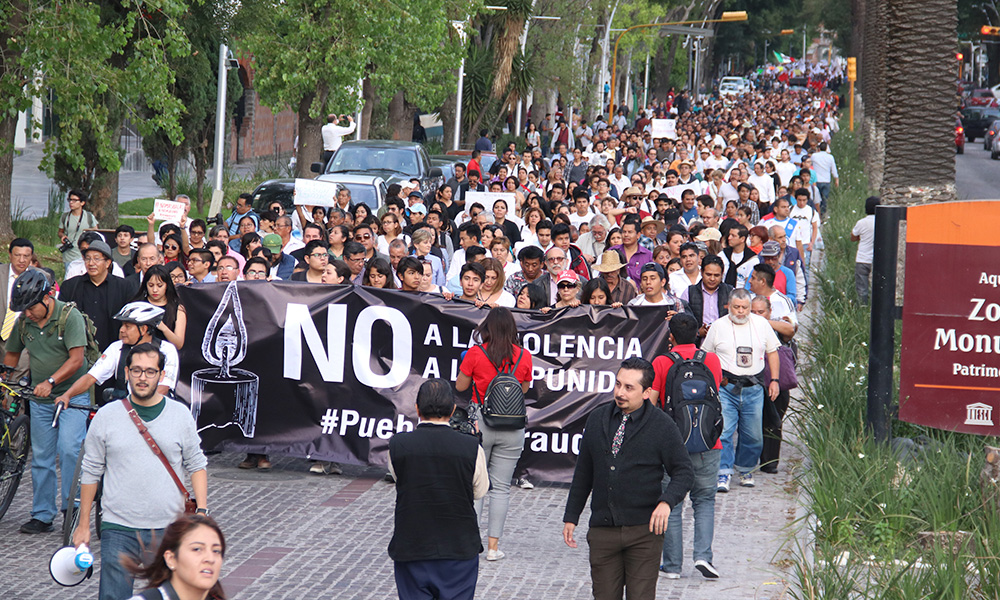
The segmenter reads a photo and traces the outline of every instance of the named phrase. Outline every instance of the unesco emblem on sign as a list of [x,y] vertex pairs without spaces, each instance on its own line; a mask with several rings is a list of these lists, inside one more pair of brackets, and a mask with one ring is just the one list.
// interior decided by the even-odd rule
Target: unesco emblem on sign
[[966,406],[966,416],[965,425],[993,426],[992,413],[993,407],[984,403],[974,403]]

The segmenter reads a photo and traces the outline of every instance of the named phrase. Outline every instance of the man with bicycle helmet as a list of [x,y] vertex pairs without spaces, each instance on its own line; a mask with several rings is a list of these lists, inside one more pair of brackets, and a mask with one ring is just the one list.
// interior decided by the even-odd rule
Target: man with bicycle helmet
[[86,325],[82,313],[76,308],[69,309],[64,325],[59,327],[64,304],[54,297],[51,283],[46,274],[37,269],[28,269],[15,280],[10,296],[9,310],[21,313],[7,342],[4,365],[15,368],[23,351],[29,351],[29,366],[35,399],[30,401],[33,501],[30,521],[21,526],[20,532],[31,534],[49,532],[57,510],[55,499],[57,486],[56,463],[57,458],[64,475],[60,492],[62,511],[66,510],[71,479],[86,431],[87,410],[63,410],[58,417],[58,427],[52,426],[56,410],[52,397],[63,397],[61,404],[66,408],[88,409],[90,404],[89,394],[65,395],[71,386],[85,374],[88,367],[85,356],[87,341]]
[[[125,397],[128,392],[128,383],[125,374],[125,360],[132,347],[145,343],[157,343],[152,336],[164,315],[164,309],[146,302],[138,301],[127,304],[115,315],[114,320],[122,323],[119,329],[119,340],[111,344],[88,372],[74,383],[70,389],[55,400],[62,403],[68,398],[87,391],[94,384],[102,385],[113,377],[115,384],[113,390],[115,397]],[[165,396],[170,396],[175,386],[179,368],[178,352],[173,344],[164,340],[159,342],[159,347],[165,358],[164,376],[157,388],[157,392]]]

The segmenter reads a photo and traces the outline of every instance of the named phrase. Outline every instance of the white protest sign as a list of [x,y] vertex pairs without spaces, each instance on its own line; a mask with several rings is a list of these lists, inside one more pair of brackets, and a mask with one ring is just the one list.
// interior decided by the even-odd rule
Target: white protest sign
[[465,194],[466,210],[476,203],[481,204],[487,212],[492,215],[494,203],[498,200],[505,200],[508,211],[508,215],[512,214],[515,207],[516,198],[514,193],[506,192],[476,192],[470,191]]
[[185,203],[161,199],[155,199],[154,204],[154,218],[158,220],[178,222],[184,214],[186,207]]
[[676,139],[676,120],[672,119],[652,119],[651,122],[651,137],[655,139],[662,138]]
[[294,186],[293,203],[297,205],[318,206],[331,207],[336,205],[336,194],[339,186],[331,182],[327,182],[307,179],[300,179],[296,178]]

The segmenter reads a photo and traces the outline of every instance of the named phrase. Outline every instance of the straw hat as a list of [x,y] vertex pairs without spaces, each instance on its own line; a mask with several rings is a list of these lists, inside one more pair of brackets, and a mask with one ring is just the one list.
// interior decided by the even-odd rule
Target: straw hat
[[652,224],[656,226],[656,234],[657,236],[665,230],[665,223],[662,221],[650,216],[643,219],[640,226],[640,232],[647,225]]
[[592,267],[593,269],[599,272],[605,273],[610,272],[617,272],[627,265],[621,261],[621,256],[616,250],[607,250],[602,254],[600,262]]

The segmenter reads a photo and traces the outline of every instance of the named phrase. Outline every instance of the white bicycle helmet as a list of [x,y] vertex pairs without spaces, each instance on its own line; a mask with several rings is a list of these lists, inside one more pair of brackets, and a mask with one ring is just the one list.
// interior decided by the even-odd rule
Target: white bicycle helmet
[[153,305],[147,302],[138,301],[126,304],[113,319],[122,322],[133,323],[137,325],[147,325],[154,328],[162,321],[165,313],[164,309]]

